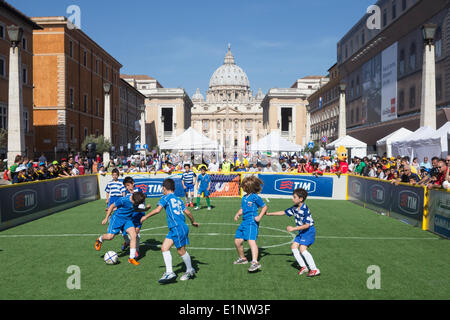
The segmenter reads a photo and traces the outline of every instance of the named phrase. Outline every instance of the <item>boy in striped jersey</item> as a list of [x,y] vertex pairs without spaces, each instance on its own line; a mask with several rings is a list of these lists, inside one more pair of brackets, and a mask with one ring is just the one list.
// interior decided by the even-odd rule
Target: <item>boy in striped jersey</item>
[[196,182],[196,174],[192,171],[190,169],[190,164],[185,162],[184,167],[185,171],[182,175],[182,179],[181,180],[183,188],[185,192],[186,207],[190,207],[189,206],[193,207],[194,187],[194,186]]
[[105,211],[107,211],[111,204],[115,202],[119,198],[125,196],[125,188],[123,184],[118,180],[119,176],[119,170],[115,168],[115,169],[112,170],[112,176],[113,180],[108,183],[105,189],[106,195],[106,207]]
[[292,253],[301,267],[298,273],[300,275],[309,271],[307,277],[312,277],[320,275],[320,271],[316,266],[313,258],[307,249],[315,242],[315,226],[309,209],[305,202],[308,194],[306,190],[300,188],[293,191],[293,198],[294,206],[283,211],[268,213],[265,215],[272,216],[281,216],[286,215],[289,217],[294,216],[296,227],[288,226],[286,228],[288,232],[299,231],[291,246]]

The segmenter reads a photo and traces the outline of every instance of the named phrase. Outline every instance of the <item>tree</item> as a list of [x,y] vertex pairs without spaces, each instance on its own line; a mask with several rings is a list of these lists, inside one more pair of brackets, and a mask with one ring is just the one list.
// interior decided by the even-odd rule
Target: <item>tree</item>
[[110,141],[107,139],[105,139],[103,135],[98,135],[100,136],[96,137],[93,135],[88,135],[84,140],[81,146],[82,150],[86,150],[86,147],[88,143],[92,143],[92,142],[96,144],[96,153],[102,154],[102,153],[111,151],[110,150],[112,145]]

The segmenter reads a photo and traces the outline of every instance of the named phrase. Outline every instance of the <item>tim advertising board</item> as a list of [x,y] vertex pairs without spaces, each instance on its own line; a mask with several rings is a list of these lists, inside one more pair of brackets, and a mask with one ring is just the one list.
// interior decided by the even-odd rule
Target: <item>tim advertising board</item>
[[309,196],[322,197],[332,197],[333,191],[333,178],[329,177],[316,177],[312,176],[290,175],[270,175],[262,174],[257,176],[264,182],[262,194],[280,195],[292,195],[293,189],[302,188],[307,191]]
[[[135,184],[135,188],[138,188],[142,192],[149,198],[159,197],[163,196],[162,184],[165,178],[153,178],[149,176],[142,175],[137,177],[133,176]],[[171,178],[175,181],[175,195],[179,197],[184,197],[184,191],[181,182],[180,175],[176,175],[172,176],[167,176]],[[123,182],[123,179],[119,179],[119,181]]]

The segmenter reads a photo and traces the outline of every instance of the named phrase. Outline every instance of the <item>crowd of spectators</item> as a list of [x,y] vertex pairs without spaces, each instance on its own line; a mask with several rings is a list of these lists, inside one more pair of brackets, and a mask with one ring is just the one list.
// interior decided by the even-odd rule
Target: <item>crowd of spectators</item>
[[[13,183],[17,183],[58,178],[94,173],[105,174],[117,168],[121,174],[142,172],[155,173],[170,173],[183,171],[186,163],[190,164],[194,171],[199,171],[203,165],[211,172],[229,173],[234,172],[266,172],[311,174],[317,176],[325,174],[341,174],[337,157],[329,156],[314,157],[310,154],[294,155],[283,154],[278,157],[259,155],[248,157],[242,155],[224,156],[220,164],[213,155],[209,158],[181,155],[172,153],[164,154],[151,154],[145,157],[138,155],[126,156],[116,156],[104,164],[99,153],[91,159],[78,153],[51,162],[42,154],[36,161],[17,155],[14,165],[4,171],[3,178]],[[352,158],[348,166],[348,174],[357,175],[389,181],[394,184],[405,183],[426,186],[430,188],[450,188],[450,176],[448,168],[450,160],[450,154],[445,160],[434,156],[430,161],[426,156],[421,162],[416,158],[411,160],[407,157],[388,157],[384,156],[356,157]]]

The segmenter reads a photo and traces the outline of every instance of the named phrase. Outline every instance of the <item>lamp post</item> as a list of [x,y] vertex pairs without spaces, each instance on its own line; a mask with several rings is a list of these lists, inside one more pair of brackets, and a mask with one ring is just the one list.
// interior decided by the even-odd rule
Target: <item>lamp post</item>
[[428,126],[436,130],[436,93],[435,64],[435,52],[434,39],[437,25],[433,24],[424,24],[422,27],[422,32],[424,43],[423,70],[422,68],[422,90],[421,105],[420,126]]
[[[104,101],[105,101],[104,106],[104,139],[107,140],[111,141],[111,117],[110,96],[111,84],[106,82],[103,84],[104,94],[105,94]],[[110,157],[109,153],[110,152],[106,151],[103,154],[103,161],[105,165],[109,163]]]
[[20,69],[21,63],[21,57],[19,45],[22,39],[23,33],[23,28],[13,25],[7,26],[7,32],[11,43],[9,59],[9,72],[8,95],[8,146],[7,150],[8,166],[14,165],[15,156],[19,154],[23,155],[25,151],[24,126],[23,119],[23,109],[22,82]]
[[339,119],[338,138],[340,138],[346,136],[346,83],[342,81],[339,85],[340,96],[339,99]]
[[[146,143],[147,145],[146,138],[146,120],[145,113],[146,109],[145,104],[144,104],[140,105],[141,120],[139,121],[141,122],[140,127],[140,140],[143,147]],[[146,153],[146,152],[145,150],[141,152],[142,153],[145,159]]]

